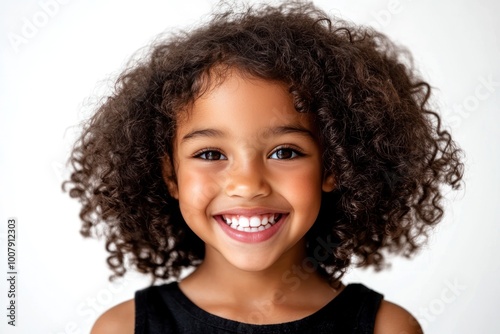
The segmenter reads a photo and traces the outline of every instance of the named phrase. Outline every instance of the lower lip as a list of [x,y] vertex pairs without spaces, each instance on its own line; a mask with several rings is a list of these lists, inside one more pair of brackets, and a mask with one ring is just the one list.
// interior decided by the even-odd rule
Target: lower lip
[[269,228],[262,231],[253,232],[249,232],[241,231],[234,229],[227,225],[222,219],[219,215],[216,219],[219,224],[224,232],[230,237],[235,240],[246,243],[257,243],[265,241],[269,239],[275,235],[280,229],[283,226],[288,214],[282,214],[281,219]]

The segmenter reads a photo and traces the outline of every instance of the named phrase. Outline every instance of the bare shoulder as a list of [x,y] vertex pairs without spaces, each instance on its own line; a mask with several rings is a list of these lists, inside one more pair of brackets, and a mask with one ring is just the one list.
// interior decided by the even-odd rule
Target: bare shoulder
[[131,299],[113,307],[101,315],[95,323],[91,331],[91,334],[134,334],[135,316],[135,303],[133,299]]
[[422,334],[423,332],[417,320],[405,309],[395,304],[388,301],[382,300],[375,322],[374,334]]

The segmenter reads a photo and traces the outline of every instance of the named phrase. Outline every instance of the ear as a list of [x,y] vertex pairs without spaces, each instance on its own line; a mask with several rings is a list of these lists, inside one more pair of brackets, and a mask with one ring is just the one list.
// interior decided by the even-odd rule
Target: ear
[[162,168],[162,176],[165,183],[169,192],[172,197],[178,200],[179,198],[178,191],[178,187],[173,164],[169,156],[165,155],[163,159]]
[[331,174],[327,175],[325,175],[324,179],[323,177],[322,190],[324,192],[330,192],[334,190],[336,186],[336,182],[334,176]]

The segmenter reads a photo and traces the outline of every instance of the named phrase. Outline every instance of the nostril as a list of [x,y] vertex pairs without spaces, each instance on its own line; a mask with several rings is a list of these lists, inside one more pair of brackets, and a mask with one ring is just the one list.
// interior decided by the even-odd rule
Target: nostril
[[260,175],[251,177],[243,175],[239,175],[237,176],[233,176],[229,178],[225,188],[225,193],[229,196],[239,197],[246,198],[253,198],[257,197],[266,196],[270,194],[271,190],[270,186],[266,180]]

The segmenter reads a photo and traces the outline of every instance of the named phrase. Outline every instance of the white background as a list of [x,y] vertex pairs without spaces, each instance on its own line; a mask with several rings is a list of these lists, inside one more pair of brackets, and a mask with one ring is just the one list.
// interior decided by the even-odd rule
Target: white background
[[[128,58],[162,31],[196,25],[209,12],[215,1],[123,1],[44,0],[40,1],[2,1],[0,5],[0,221],[0,267],[3,273],[0,279],[0,333],[87,333],[98,315],[116,303],[132,298],[134,291],[147,285],[149,281],[135,273],[113,284],[106,281],[109,274],[105,264],[104,242],[82,238],[79,234],[78,204],[61,191],[60,183],[67,174],[65,163],[81,122],[90,114],[98,96],[107,92],[112,78],[122,69]],[[455,137],[467,154],[466,187],[462,192],[449,194],[447,217],[433,234],[427,248],[412,260],[394,259],[392,269],[376,274],[370,271],[353,270],[346,276],[346,282],[360,281],[384,294],[387,299],[402,305],[416,315],[428,333],[498,333],[497,315],[500,304],[500,262],[497,255],[500,250],[499,175],[500,151],[499,147],[500,61],[500,5],[493,0],[469,1],[394,0],[324,1],[314,2],[328,12],[361,24],[371,24],[411,50],[422,73],[436,88],[435,102],[446,117]],[[18,316],[16,329],[6,325],[6,223],[9,216],[18,218]]]

